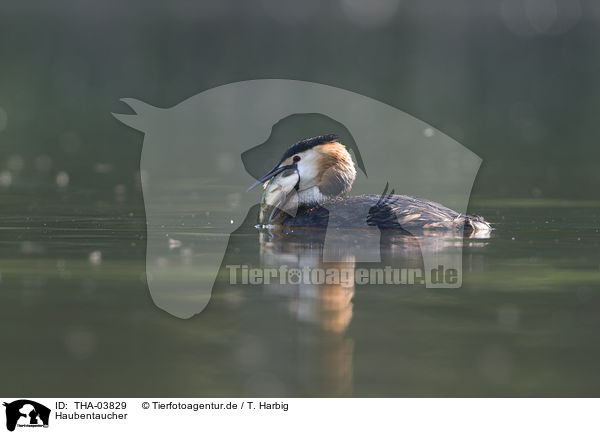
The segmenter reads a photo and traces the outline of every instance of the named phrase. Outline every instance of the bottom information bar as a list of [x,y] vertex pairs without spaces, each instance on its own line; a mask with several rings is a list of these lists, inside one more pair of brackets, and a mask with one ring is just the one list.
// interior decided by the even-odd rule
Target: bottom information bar
[[43,433],[120,432],[144,431],[155,432],[166,430],[177,432],[195,432],[199,429],[218,432],[242,432],[279,433],[283,430],[293,433],[304,432],[308,429],[320,432],[331,430],[367,431],[375,429],[385,432],[436,433],[482,433],[531,432],[562,433],[567,432],[600,433],[600,423],[595,415],[600,407],[600,399],[444,399],[438,398],[408,399],[367,399],[363,398],[341,399],[293,398],[288,399],[250,398],[206,399],[201,398],[3,398],[6,429],[25,433],[34,428],[44,428]]

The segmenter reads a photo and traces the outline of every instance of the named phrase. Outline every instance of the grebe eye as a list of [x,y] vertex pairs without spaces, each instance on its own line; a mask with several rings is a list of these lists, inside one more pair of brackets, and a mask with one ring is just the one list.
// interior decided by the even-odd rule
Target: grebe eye
[[301,157],[297,155],[293,157],[293,162],[296,163],[300,161],[301,159]]

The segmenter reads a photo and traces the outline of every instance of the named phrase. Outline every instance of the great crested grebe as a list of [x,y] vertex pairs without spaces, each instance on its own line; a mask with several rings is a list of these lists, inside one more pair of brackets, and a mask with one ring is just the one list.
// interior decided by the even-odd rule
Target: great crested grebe
[[[408,196],[387,193],[388,185],[381,195],[347,196],[357,175],[351,155],[335,135],[324,135],[299,141],[288,148],[277,165],[247,190],[264,182],[264,190],[258,223],[263,226],[306,227],[326,227],[331,224],[330,217],[335,216],[336,227],[362,227],[366,224],[384,229],[397,229],[411,234],[444,231],[463,231],[467,235],[491,230],[491,225],[481,217],[460,214],[438,203]],[[362,217],[360,209],[366,210]]]

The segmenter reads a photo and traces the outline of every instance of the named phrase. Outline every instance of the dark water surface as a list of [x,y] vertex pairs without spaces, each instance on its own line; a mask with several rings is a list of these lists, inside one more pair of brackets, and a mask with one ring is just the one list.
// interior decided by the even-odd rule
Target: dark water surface
[[[367,2],[293,2],[110,0],[100,2],[3,0],[0,4],[0,198],[0,394],[10,396],[600,396],[600,229],[598,118],[600,3],[591,1],[519,2],[437,0],[368,2],[375,15],[359,12]],[[236,81],[268,78],[302,80],[338,87],[391,105],[450,136],[484,159],[473,188],[470,211],[486,216],[497,227],[489,240],[469,241],[464,250],[463,286],[458,290],[386,285],[343,287],[229,285],[226,273],[220,276],[207,309],[190,320],[180,320],[157,308],[150,295],[145,276],[146,227],[139,172],[142,135],[115,120],[110,113],[131,113],[120,98],[130,97],[167,109],[205,90]],[[195,247],[173,245],[172,254],[199,264],[192,277],[207,280],[212,273],[201,266],[215,240],[228,236],[233,225],[216,211],[224,196],[211,191],[199,206],[210,212],[191,226],[180,226],[186,207],[165,207],[170,228],[148,228],[157,232],[168,230],[173,239],[196,239]],[[236,234],[227,259],[252,265],[315,264],[314,245],[270,245],[247,227]],[[195,183],[176,187],[190,196],[207,185]],[[281,151],[306,133],[292,141],[280,136]],[[217,174],[199,170],[197,175],[208,178]],[[190,277],[174,269],[173,279]],[[210,147],[210,157],[220,156]]]
[[[548,200],[472,200],[470,210],[496,223],[491,239],[465,242],[463,285],[461,289],[426,289],[422,286],[358,285],[354,287],[290,285],[229,285],[226,273],[217,280],[208,309],[189,320],[179,320],[154,306],[145,282],[145,219],[141,199],[96,196],[93,191],[66,191],[46,195],[4,192],[4,211],[0,219],[1,241],[0,326],[2,389],[6,396],[248,396],[267,395],[290,396],[598,396],[600,392],[600,340],[596,339],[600,323],[600,202]],[[259,232],[251,229],[236,234],[234,258],[249,264],[275,265],[286,262],[311,265],[311,246],[284,246],[284,251],[261,247]],[[207,215],[206,226],[185,229],[206,240],[207,251],[214,237],[228,236],[227,222],[219,222],[217,215]]]

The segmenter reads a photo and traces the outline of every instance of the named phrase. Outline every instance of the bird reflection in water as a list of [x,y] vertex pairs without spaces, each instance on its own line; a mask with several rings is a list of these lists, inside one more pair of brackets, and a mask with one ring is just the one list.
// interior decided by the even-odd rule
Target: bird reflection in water
[[[298,361],[303,370],[312,365],[309,383],[318,382],[328,395],[343,396],[351,394],[353,387],[353,364],[354,340],[348,330],[351,325],[354,312],[353,300],[357,291],[354,275],[358,268],[382,270],[386,267],[394,269],[423,269],[422,249],[428,249],[428,253],[443,261],[445,255],[452,256],[461,245],[461,239],[449,236],[430,236],[416,237],[398,230],[366,231],[334,231],[334,236],[328,238],[329,249],[334,249],[341,260],[337,262],[327,262],[323,260],[324,242],[327,231],[314,228],[295,229],[284,233],[279,228],[259,229],[261,267],[265,269],[279,269],[283,266],[288,269],[335,270],[339,276],[353,276],[334,283],[316,282],[312,278],[307,282],[303,280],[295,284],[276,281],[264,286],[264,290],[285,300],[282,306],[299,323],[311,326],[304,328],[304,336],[296,353],[311,359]],[[367,247],[378,249],[371,254],[380,254],[380,261],[376,263],[356,262],[356,251]],[[395,291],[410,288],[411,284],[399,285],[390,285],[389,289]],[[367,285],[359,285],[359,298],[361,289],[367,291]],[[307,356],[302,349],[310,349]]]
[[[286,299],[285,307],[298,322],[305,324],[310,331],[304,337],[310,351],[310,359],[301,364],[311,378],[307,378],[311,383],[316,382],[331,395],[338,396],[349,395],[352,391],[352,368],[354,344],[353,339],[345,334],[353,315],[353,298],[355,293],[354,280],[350,278],[333,283],[317,283],[300,281],[297,285],[278,282],[265,286],[265,290]],[[354,276],[355,264],[352,257],[346,257],[346,262],[324,263],[322,259],[323,244],[320,236],[285,238],[274,236],[267,231],[260,231],[261,266],[265,268],[279,268],[286,265],[289,269],[321,269],[336,270],[339,276]]]

